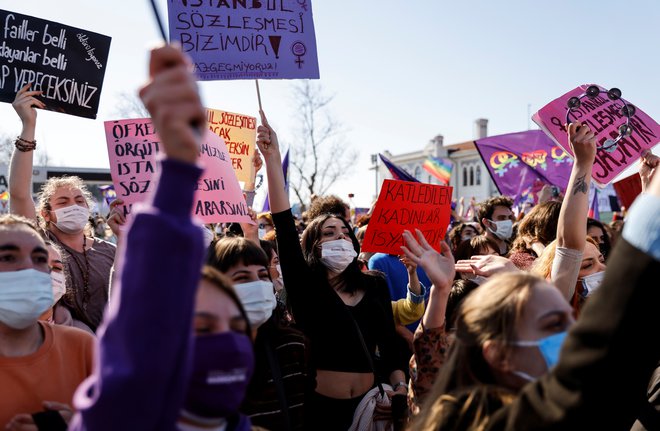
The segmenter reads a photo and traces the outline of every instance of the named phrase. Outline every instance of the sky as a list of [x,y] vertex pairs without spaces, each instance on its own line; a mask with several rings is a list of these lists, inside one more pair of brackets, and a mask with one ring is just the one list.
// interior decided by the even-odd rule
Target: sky
[[[374,172],[370,170],[370,155],[387,150],[394,154],[420,150],[435,136],[442,133],[446,145],[473,139],[473,122],[478,118],[489,119],[489,135],[518,132],[530,128],[529,115],[563,93],[585,82],[621,88],[624,97],[656,119],[660,119],[660,70],[659,41],[660,3],[655,0],[630,0],[626,2],[607,0],[573,1],[495,0],[446,2],[437,0],[393,1],[312,0],[322,87],[326,94],[335,96],[329,107],[334,118],[344,125],[346,144],[360,152],[355,164],[347,167],[347,173],[330,191],[345,199],[353,192],[357,206],[369,206],[374,195]],[[50,112],[39,112],[36,138],[53,165],[109,168],[103,121],[120,119],[117,109],[121,93],[135,93],[147,78],[148,49],[160,43],[159,34],[148,0],[91,1],[87,0],[0,0],[0,8],[85,29],[113,37],[97,120],[91,120]],[[283,146],[293,141],[298,128],[293,90],[294,80],[261,80],[262,103],[272,125],[277,131]],[[253,81],[212,81],[199,84],[205,106],[257,116],[258,108]],[[20,122],[9,103],[0,103],[0,132],[13,136],[20,132]],[[156,0],[166,22],[167,0]]]

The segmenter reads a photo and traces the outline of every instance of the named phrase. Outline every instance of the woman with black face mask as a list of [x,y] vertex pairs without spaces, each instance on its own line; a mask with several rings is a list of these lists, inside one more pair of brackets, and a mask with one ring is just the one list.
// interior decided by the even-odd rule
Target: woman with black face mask
[[77,411],[69,430],[167,430],[248,431],[251,427],[249,419],[237,413],[253,372],[253,355],[249,324],[245,313],[228,281],[212,269],[206,268],[200,273],[204,252],[202,227],[193,223],[191,216],[195,188],[203,170],[196,165],[201,137],[205,131],[205,111],[199,99],[194,77],[188,70],[189,60],[176,48],[168,46],[152,51],[150,64],[151,82],[141,90],[141,96],[159,133],[164,154],[158,185],[150,203],[135,212],[125,242],[113,298],[100,331],[100,344],[94,373],[79,388],[74,401]]

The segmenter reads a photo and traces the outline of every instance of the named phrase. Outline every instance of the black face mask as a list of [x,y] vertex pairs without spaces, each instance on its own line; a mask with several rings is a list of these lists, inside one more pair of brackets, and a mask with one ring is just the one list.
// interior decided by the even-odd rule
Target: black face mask
[[605,243],[601,243],[598,245],[600,253],[602,254],[604,258],[607,258],[608,256],[609,250],[609,246]]

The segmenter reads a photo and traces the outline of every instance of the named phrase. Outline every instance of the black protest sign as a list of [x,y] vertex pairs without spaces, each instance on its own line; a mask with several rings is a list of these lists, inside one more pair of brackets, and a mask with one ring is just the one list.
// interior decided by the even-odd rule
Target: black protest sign
[[16,94],[25,84],[32,83],[31,90],[44,92],[38,98],[44,102],[48,110],[94,119],[97,115],[101,91],[109,53],[111,38],[100,34],[50,21],[0,9],[0,101],[12,103]]

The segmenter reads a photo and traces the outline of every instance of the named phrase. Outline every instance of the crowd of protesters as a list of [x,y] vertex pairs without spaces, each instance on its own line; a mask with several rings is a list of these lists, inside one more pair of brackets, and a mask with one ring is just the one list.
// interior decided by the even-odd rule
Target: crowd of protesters
[[162,142],[161,170],[155,193],[127,219],[116,202],[107,217],[90,217],[90,193],[77,177],[50,178],[35,203],[30,188],[35,132],[41,92],[24,86],[12,104],[23,126],[10,165],[10,214],[0,216],[0,426],[8,430],[401,430],[660,429],[660,328],[655,313],[660,302],[660,192],[659,158],[646,151],[639,164],[643,190],[622,221],[611,226],[588,218],[588,193],[597,146],[595,134],[585,125],[570,123],[567,133],[575,158],[565,194],[544,193],[538,204],[515,217],[511,198],[497,195],[464,210],[462,199],[443,243],[431,245],[420,231],[404,233],[400,255],[362,253],[360,247],[370,216],[352,221],[350,206],[335,196],[315,196],[302,220],[293,216],[287,194],[278,137],[262,111],[254,169],[266,168],[271,212],[250,213],[253,223],[201,226],[191,216],[196,185],[202,171],[197,162],[206,115],[184,54],[167,45],[151,52],[149,80],[139,92]]

